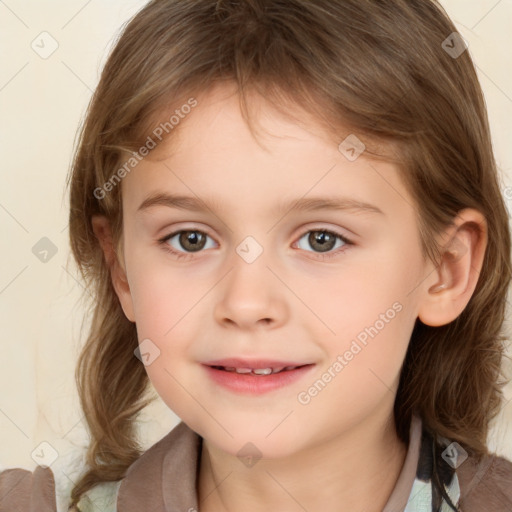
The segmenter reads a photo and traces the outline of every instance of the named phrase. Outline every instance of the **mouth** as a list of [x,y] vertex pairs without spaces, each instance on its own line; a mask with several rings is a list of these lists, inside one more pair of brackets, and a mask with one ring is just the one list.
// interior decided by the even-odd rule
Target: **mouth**
[[284,366],[278,367],[252,368],[244,367],[220,366],[221,365],[208,365],[215,369],[228,372],[232,372],[240,374],[249,374],[262,376],[267,375],[276,374],[278,373],[292,371],[309,365],[306,364],[294,366],[294,365],[283,367]]
[[312,363],[307,364],[275,365],[249,364],[233,366],[218,364],[203,364],[203,367],[212,382],[229,391],[241,394],[258,395],[279,389],[291,385],[301,379],[312,371],[316,364]]

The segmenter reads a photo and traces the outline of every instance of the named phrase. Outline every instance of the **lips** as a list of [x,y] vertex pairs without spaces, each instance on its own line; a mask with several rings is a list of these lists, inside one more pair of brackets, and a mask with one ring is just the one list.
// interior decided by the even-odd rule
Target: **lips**
[[204,364],[213,368],[230,372],[235,372],[239,374],[268,375],[293,370],[312,363],[306,363],[282,360],[260,359],[227,358],[219,360],[205,362]]
[[251,373],[257,375],[268,375],[278,373],[285,371],[289,371],[301,367],[299,366],[275,367],[256,368],[240,367],[241,368],[233,367],[214,366],[212,368],[223,370],[229,372],[235,372],[241,374],[246,374]]
[[316,364],[290,361],[281,361],[266,359],[253,360],[234,358],[205,362],[201,366],[206,370],[206,374],[212,382],[231,392],[248,395],[260,395],[296,384],[300,379],[304,379],[313,372]]

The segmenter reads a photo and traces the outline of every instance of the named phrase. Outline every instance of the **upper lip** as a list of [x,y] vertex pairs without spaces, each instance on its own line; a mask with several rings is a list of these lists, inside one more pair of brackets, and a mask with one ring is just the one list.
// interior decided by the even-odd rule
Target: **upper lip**
[[208,366],[216,366],[240,368],[261,369],[269,368],[292,367],[304,366],[311,363],[286,360],[257,359],[229,358],[220,359],[201,363]]

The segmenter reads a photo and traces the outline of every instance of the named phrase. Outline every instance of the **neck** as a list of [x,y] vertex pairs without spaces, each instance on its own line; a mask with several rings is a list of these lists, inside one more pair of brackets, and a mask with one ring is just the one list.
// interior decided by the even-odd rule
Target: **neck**
[[232,512],[242,510],[246,512],[262,512],[270,509],[291,512],[306,510],[320,510],[327,512],[362,510],[369,512],[381,512],[386,504],[400,473],[405,459],[407,447],[398,439],[392,415],[385,418],[376,418],[354,426],[351,430],[280,459],[261,459],[251,467],[244,466],[237,457],[222,451],[203,439],[198,485],[198,499],[201,512]]

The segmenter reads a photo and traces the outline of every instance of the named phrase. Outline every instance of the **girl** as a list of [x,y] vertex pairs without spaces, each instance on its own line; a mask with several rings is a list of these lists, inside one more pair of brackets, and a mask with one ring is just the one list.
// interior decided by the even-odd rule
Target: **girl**
[[[483,96],[466,45],[440,6],[432,0],[152,0],[127,26],[105,66],[82,129],[70,177],[70,234],[72,251],[87,284],[95,291],[94,319],[76,371],[80,396],[91,439],[81,479],[63,487],[50,468],[4,471],[0,476],[0,510],[234,511],[450,511],[512,511],[512,463],[488,451],[486,442],[490,423],[502,406],[503,325],[506,293],[511,276],[508,218],[499,187]],[[135,428],[137,415],[149,401],[150,384],[183,422],[141,455]]]

